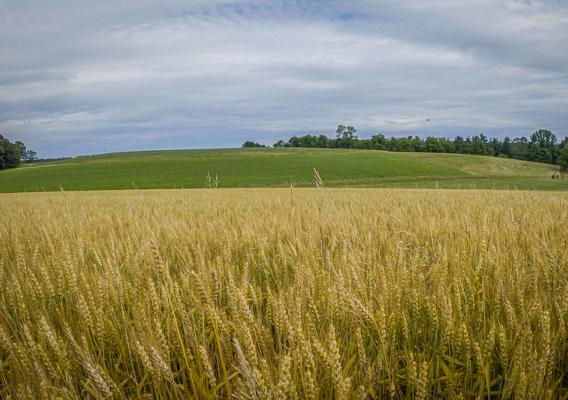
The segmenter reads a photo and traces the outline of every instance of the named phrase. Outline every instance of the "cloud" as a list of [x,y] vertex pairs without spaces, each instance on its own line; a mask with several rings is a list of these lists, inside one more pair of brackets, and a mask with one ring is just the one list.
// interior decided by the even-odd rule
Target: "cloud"
[[55,2],[0,0],[0,132],[11,138],[20,139],[46,157],[133,149],[238,146],[247,138],[269,143],[294,133],[311,132],[331,133],[339,122],[354,124],[363,136],[379,131],[388,134],[468,135],[483,132],[494,136],[527,135],[536,128],[547,127],[563,137],[568,131],[568,6],[559,1],[472,0],[467,2],[439,1],[271,1],[111,1],[96,2],[61,0]]

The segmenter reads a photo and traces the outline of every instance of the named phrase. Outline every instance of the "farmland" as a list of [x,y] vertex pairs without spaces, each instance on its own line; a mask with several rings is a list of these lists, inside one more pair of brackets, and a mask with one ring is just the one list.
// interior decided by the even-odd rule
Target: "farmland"
[[313,168],[317,169],[328,186],[426,188],[556,190],[568,190],[568,177],[562,180],[550,179],[559,167],[538,163],[483,156],[451,154],[417,153],[398,153],[378,151],[335,149],[290,149],[224,149],[157,151],[106,154],[72,159],[57,162],[30,164],[11,170],[0,171],[0,192],[13,192],[79,190],[205,188],[214,182],[217,187],[287,187],[291,184],[298,187],[313,186]]
[[[568,322],[568,196],[565,192],[291,188],[283,189],[220,189],[0,194],[0,398],[239,398],[243,399],[460,398],[565,398],[568,394],[568,346],[566,326]],[[444,169],[429,161],[432,176],[442,176]],[[28,171],[59,167],[24,167]]]

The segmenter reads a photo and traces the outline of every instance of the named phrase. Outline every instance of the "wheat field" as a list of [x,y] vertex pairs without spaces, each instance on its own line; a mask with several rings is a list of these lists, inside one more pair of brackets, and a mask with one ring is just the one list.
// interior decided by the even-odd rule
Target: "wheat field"
[[380,399],[486,398],[547,399],[568,398],[568,194],[562,193],[499,191],[343,190],[317,189],[239,190],[221,189],[0,195],[0,398],[74,398]]

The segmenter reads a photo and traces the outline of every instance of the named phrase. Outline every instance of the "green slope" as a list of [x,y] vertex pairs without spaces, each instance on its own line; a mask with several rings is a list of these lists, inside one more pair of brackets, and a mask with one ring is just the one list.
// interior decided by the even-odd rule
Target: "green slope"
[[17,169],[0,171],[0,192],[71,190],[174,188],[202,188],[206,186],[208,172],[212,177],[218,176],[219,187],[287,186],[290,182],[297,186],[313,186],[313,168],[317,169],[328,186],[407,187],[538,189],[559,190],[568,190],[568,179],[560,180],[550,179],[556,167],[536,163],[490,157],[448,154],[416,153],[397,153],[377,151],[325,149],[212,149],[208,150],[181,150],[116,153],[76,158],[58,162],[28,165]]

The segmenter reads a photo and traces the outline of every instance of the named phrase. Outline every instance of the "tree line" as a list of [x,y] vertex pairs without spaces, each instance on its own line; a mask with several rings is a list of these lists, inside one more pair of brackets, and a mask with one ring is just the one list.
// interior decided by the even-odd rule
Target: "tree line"
[[0,170],[3,169],[18,167],[23,162],[29,162],[37,159],[35,151],[27,149],[24,143],[20,141],[12,142],[0,135]]
[[[382,134],[376,134],[367,139],[359,138],[356,134],[357,130],[352,126],[338,125],[334,139],[324,135],[314,135],[292,136],[286,141],[280,140],[273,144],[274,148],[291,147],[316,148],[340,148],[380,150],[402,152],[417,152],[450,153],[482,155],[509,158],[560,165],[564,170],[568,170],[568,137],[559,142],[555,134],[548,130],[540,129],[531,134],[529,138],[523,137],[510,139],[508,136],[503,139],[489,138],[483,134],[467,137],[457,136],[453,139],[428,136],[424,138],[417,136],[387,137]],[[267,147],[261,144],[251,141],[246,141],[242,147]]]

